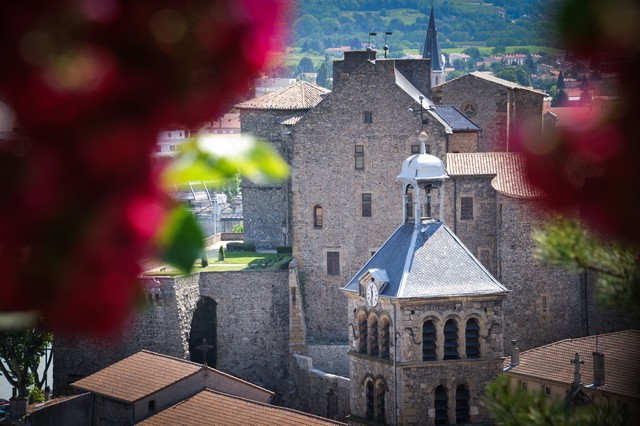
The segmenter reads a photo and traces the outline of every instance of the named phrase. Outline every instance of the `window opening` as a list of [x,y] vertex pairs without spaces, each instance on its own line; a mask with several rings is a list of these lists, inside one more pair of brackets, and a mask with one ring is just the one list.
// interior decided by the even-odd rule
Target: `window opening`
[[374,315],[370,317],[369,325],[370,331],[369,337],[370,335],[370,349],[369,354],[372,356],[376,356],[379,354],[378,339],[378,324],[377,317]]
[[323,226],[323,209],[321,206],[317,205],[315,206],[314,207],[314,228],[322,228]]
[[375,412],[375,420],[378,422],[384,423],[386,418],[385,407],[385,386],[383,382],[379,380],[376,385]]
[[458,348],[458,330],[457,323],[452,318],[445,323],[444,330],[444,359],[459,359]]
[[385,359],[389,359],[390,355],[390,326],[389,322],[386,318],[381,320],[380,337],[381,355],[380,353],[381,358]]
[[427,321],[423,324],[422,341],[423,361],[432,361],[436,360],[436,329],[434,323],[431,321]]
[[465,332],[466,350],[467,358],[480,358],[480,349],[479,338],[480,332],[479,325],[477,319],[472,318],[467,321],[466,326]]
[[470,406],[469,408],[469,389],[464,385],[459,385],[456,389],[456,424],[469,423]]
[[368,330],[367,319],[364,313],[360,313],[359,317],[358,326],[358,335],[359,343],[358,352],[363,353],[367,353],[367,343],[368,339],[367,338]]
[[372,112],[370,111],[364,111],[363,113],[363,117],[364,123],[370,124],[371,122],[372,124]]
[[473,219],[473,197],[461,197],[461,211],[460,216],[461,220],[468,220]]
[[434,400],[435,416],[435,424],[438,425],[448,424],[448,403],[447,392],[443,385],[438,385],[435,390]]
[[364,146],[362,145],[355,145],[355,169],[358,170],[364,170]]
[[372,198],[370,193],[363,193],[361,198],[362,202],[362,217],[371,217],[372,215]]
[[327,275],[340,275],[340,265],[339,252],[327,252]]
[[366,419],[374,419],[374,387],[373,383],[370,379],[366,384]]

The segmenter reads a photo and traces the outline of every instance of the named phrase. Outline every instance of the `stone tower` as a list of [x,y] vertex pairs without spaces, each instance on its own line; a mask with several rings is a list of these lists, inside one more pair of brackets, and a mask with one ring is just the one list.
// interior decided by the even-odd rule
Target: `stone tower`
[[437,191],[441,201],[443,196],[443,182],[448,178],[441,160],[424,152],[425,135],[421,135],[421,153],[405,159],[400,176],[404,201],[403,222],[375,254],[343,289],[348,301],[349,364],[351,389],[350,424],[418,424],[423,425],[488,422],[490,418],[479,403],[485,386],[501,373],[503,355],[503,324],[502,303],[508,291],[478,261],[444,223],[432,218],[424,202],[432,191]]
[[437,37],[437,31],[435,24],[434,12],[433,7],[431,9],[429,22],[426,35],[422,58],[431,60],[431,87],[435,87],[444,82],[446,77],[444,69],[444,63],[441,58]]

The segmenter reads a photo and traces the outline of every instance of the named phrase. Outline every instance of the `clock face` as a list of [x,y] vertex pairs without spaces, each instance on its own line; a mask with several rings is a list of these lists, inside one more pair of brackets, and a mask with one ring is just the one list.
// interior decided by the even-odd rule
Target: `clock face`
[[366,298],[367,302],[370,306],[375,307],[378,303],[379,296],[378,291],[378,289],[375,283],[371,282],[370,282],[367,287],[366,292]]

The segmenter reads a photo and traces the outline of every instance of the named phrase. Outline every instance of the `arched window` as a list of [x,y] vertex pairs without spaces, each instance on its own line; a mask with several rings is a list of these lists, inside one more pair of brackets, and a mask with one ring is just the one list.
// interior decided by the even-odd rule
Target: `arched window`
[[377,380],[375,388],[375,404],[374,408],[375,416],[375,421],[379,422],[384,423],[386,419],[385,404],[385,399],[386,395],[384,382],[381,380]]
[[367,342],[368,328],[366,315],[361,311],[358,316],[358,352],[363,353],[367,353]]
[[368,380],[366,383],[366,396],[365,394],[366,402],[366,413],[365,415],[367,419],[374,419],[374,385],[372,380]]
[[323,228],[323,209],[320,205],[316,205],[313,210],[314,228]]
[[445,323],[444,330],[444,359],[459,359],[458,348],[458,327],[456,322],[454,319],[450,319]]
[[445,387],[440,385],[435,388],[434,400],[435,418],[435,425],[447,424],[449,423],[448,418],[448,404],[447,391]]
[[388,319],[383,317],[380,321],[380,349],[381,347],[380,357],[384,359],[390,359],[390,324]]
[[469,423],[469,390],[467,386],[463,385],[459,385],[456,389],[456,424]]
[[465,330],[466,352],[467,358],[480,358],[479,327],[478,320],[472,318],[467,321]]
[[372,315],[369,319],[369,333],[370,339],[369,337],[370,349],[369,354],[372,356],[376,356],[379,354],[378,329],[378,323],[376,315]]
[[422,339],[422,343],[423,361],[432,361],[436,360],[436,329],[433,321],[427,321],[423,324]]
[[405,192],[405,204],[406,216],[405,221],[409,222],[414,220],[414,205],[413,188],[411,185],[407,185]]

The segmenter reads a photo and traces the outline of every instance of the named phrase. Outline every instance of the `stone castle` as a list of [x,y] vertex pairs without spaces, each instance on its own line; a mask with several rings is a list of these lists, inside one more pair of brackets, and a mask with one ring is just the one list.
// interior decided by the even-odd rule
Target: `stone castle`
[[[352,51],[334,63],[334,90],[330,91],[303,82],[240,104],[242,130],[269,141],[291,165],[291,179],[269,187],[243,182],[245,240],[265,249],[291,244],[295,260],[289,270],[216,273],[147,280],[152,307],[134,319],[130,331],[107,352],[97,342],[89,344],[55,339],[54,392],[65,393],[67,384],[141,349],[196,359],[191,347],[205,336],[215,347],[209,364],[277,392],[278,402],[331,418],[385,424],[446,424],[458,421],[454,400],[466,401],[459,421],[475,423],[487,420],[477,401],[484,385],[500,372],[502,354],[511,350],[504,343],[516,338],[523,350],[566,338],[628,328],[624,315],[601,310],[596,303],[593,276],[545,266],[532,258],[531,230],[548,219],[540,200],[543,195],[522,180],[522,158],[512,151],[513,134],[524,125],[532,132],[542,132],[542,93],[479,72],[436,85],[432,78],[432,59],[378,59],[374,51]],[[401,295],[393,285],[388,262],[401,245],[391,241],[405,228],[404,243],[414,229],[423,228],[432,253],[449,246],[453,257],[466,250],[469,270],[481,271],[495,291],[483,295],[473,286],[464,293],[439,298],[432,294]],[[427,185],[399,183],[396,178],[406,157],[428,155],[442,162],[447,179]],[[376,306],[366,299],[369,282],[374,282],[380,298]],[[429,278],[437,285],[442,273]]]

